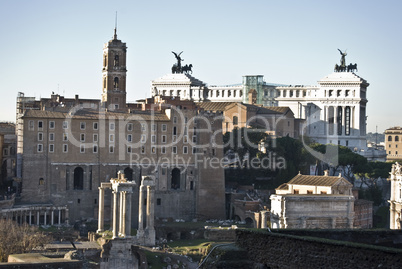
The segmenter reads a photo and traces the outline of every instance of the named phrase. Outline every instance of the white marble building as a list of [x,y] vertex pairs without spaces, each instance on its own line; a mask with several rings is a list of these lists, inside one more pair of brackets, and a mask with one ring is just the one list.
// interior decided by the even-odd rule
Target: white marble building
[[364,155],[366,150],[366,109],[367,99],[366,94],[369,83],[364,79],[352,72],[334,72],[319,80],[317,86],[292,85],[288,86],[266,83],[261,75],[244,75],[241,84],[224,86],[210,86],[188,74],[168,74],[151,82],[151,96],[159,95],[176,97],[197,102],[239,102],[269,106],[289,107],[294,112],[295,118],[305,120],[305,125],[299,131],[319,143],[324,144],[336,144],[348,147]]

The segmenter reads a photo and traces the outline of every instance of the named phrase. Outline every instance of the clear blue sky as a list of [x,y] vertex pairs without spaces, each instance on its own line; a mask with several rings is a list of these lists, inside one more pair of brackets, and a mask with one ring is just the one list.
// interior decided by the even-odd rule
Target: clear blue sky
[[254,74],[264,75],[266,82],[290,84],[317,85],[317,81],[332,72],[334,66],[341,59],[337,49],[347,50],[346,63],[358,63],[358,75],[369,81],[367,110],[368,120],[368,131],[375,131],[377,125],[380,132],[391,126],[402,125],[401,112],[402,92],[399,79],[402,71],[402,15],[402,1],[320,1],[222,0],[182,1],[108,1],[0,0],[0,49],[1,53],[0,72],[0,121],[15,121],[15,102],[18,91],[24,92],[26,96],[49,97],[52,91],[68,97],[78,94],[84,98],[100,98],[101,88],[102,48],[104,43],[112,38],[116,11],[118,12],[118,38],[127,43],[128,49],[127,100],[131,101],[150,96],[149,82],[168,73],[175,59],[171,51],[183,52],[184,63],[193,63],[193,76],[211,85],[239,84],[243,75]]

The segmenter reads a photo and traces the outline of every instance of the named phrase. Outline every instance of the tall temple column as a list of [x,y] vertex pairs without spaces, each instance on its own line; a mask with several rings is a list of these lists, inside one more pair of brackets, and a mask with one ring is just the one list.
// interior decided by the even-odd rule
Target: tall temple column
[[146,210],[147,218],[146,226],[148,230],[154,230],[154,200],[153,198],[154,194],[154,190],[153,186],[147,186],[147,206]]
[[113,234],[112,238],[114,239],[118,237],[117,230],[118,211],[118,193],[117,191],[113,191],[113,225]]
[[119,237],[122,233],[122,226],[123,210],[123,193],[121,190],[119,193],[119,233],[118,231]]
[[67,207],[65,210],[65,224],[68,225],[69,225],[69,210]]
[[32,212],[30,209],[29,214],[29,225],[32,225]]
[[104,231],[104,188],[100,187],[98,187],[99,191],[99,203],[98,220],[98,228],[97,232],[99,233]]
[[44,216],[44,225],[47,225],[47,209],[45,209]]
[[125,230],[126,236],[131,236],[131,214],[132,210],[131,206],[132,202],[132,191],[128,191],[127,193],[126,191],[127,198],[126,196],[127,201],[126,206],[126,221],[125,225],[126,231]]
[[124,238],[126,235],[126,227],[125,229],[126,221],[126,191],[122,191],[121,194],[122,200],[121,198],[122,203],[121,203],[120,207],[122,214],[120,220],[120,228],[121,226],[120,235]]
[[40,211],[38,208],[37,215],[37,226],[41,225],[40,224]]
[[146,187],[147,186],[142,185],[140,186],[139,195],[139,205],[138,226],[138,230],[137,235],[141,236],[142,234],[143,236],[143,224],[144,226],[143,211],[144,195],[144,191]]

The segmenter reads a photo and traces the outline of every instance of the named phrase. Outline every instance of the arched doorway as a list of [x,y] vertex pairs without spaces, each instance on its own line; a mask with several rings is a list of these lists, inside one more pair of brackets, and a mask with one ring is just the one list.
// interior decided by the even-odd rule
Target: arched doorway
[[178,168],[174,168],[173,170],[172,168],[171,177],[171,188],[174,189],[180,189],[180,170]]
[[82,168],[80,167],[76,167],[74,170],[74,190],[83,190],[84,180],[84,172]]

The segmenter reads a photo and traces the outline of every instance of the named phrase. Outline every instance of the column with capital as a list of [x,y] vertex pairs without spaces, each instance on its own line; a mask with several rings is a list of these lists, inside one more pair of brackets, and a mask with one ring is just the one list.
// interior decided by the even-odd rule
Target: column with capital
[[52,207],[51,212],[51,224],[53,227],[54,223],[54,210]]
[[97,233],[103,232],[104,230],[104,188],[100,187],[98,187],[99,191],[99,203],[98,220],[98,228]]
[[58,212],[58,226],[61,226],[61,210],[59,207]]
[[113,191],[113,226],[113,234],[112,238],[114,239],[118,237],[118,233],[117,229],[118,229],[117,225],[118,217],[118,194],[120,194],[116,191]]

